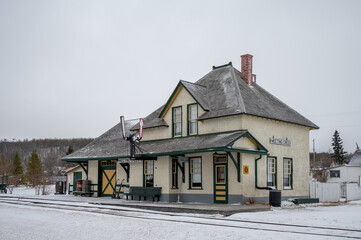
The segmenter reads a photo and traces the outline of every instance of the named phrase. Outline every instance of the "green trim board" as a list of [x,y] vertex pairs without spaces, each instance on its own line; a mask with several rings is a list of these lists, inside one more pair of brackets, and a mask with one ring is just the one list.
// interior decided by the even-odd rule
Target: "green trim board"
[[[171,157],[171,174],[172,178],[171,185],[171,189],[178,189],[178,167],[179,163],[178,162],[178,158],[173,157],[172,159]],[[184,175],[183,173],[182,175]]]
[[85,167],[84,168],[83,163],[78,163],[81,168],[82,168],[86,175],[86,180],[88,180],[88,163],[86,166],[86,170]]
[[[231,148],[222,147],[218,148],[198,149],[184,151],[170,152],[161,153],[147,154],[136,154],[136,157],[141,158],[153,157],[162,156],[171,156],[189,154],[195,153],[210,152],[218,151],[233,152],[246,153],[250,154],[263,155],[267,155],[268,153],[264,151],[258,150],[259,151],[253,150],[237,149]],[[92,160],[96,160],[100,161],[105,160],[117,160],[123,158],[129,158],[129,156],[116,156],[114,157],[104,157],[84,158],[79,159],[81,160],[85,160],[83,159]],[[79,160],[77,159],[67,159],[62,161],[72,162],[76,162]]]
[[268,153],[268,150],[252,135],[247,131],[247,132],[242,135],[234,140],[226,146],[233,146],[234,143],[241,138],[246,137],[252,140],[256,145],[259,151],[260,150],[267,151]]
[[120,164],[126,173],[127,181],[128,183],[129,181],[130,171],[130,167],[129,163],[120,163]]
[[181,164],[180,164],[178,160],[178,155],[177,157],[175,156],[171,158],[173,159],[171,160],[175,159],[177,166],[181,171],[182,175],[182,182],[185,183],[185,164],[183,161],[181,166]]
[[[234,130],[232,131],[220,132],[188,136],[173,138],[159,139],[153,140],[141,141],[141,143],[148,143],[146,142],[156,143],[160,141],[167,141],[177,139],[194,138],[195,140],[204,136],[211,136],[219,134],[236,133],[241,133],[237,136],[236,140],[242,137],[246,137],[252,139],[258,146],[259,150],[255,150],[232,148],[231,146],[235,140],[231,138],[224,142],[225,146],[217,147],[211,147],[194,149],[190,149],[179,151],[160,152],[156,153],[150,153],[136,154],[136,158],[143,160],[146,158],[154,158],[158,156],[165,156],[169,155],[169,156],[189,154],[189,153],[206,152],[217,151],[236,152],[252,154],[258,154],[267,155],[268,150],[263,147],[247,130]],[[91,160],[116,160],[124,158],[129,158],[129,155],[120,155],[118,156],[113,156],[105,157],[97,156],[99,157],[75,158],[63,158],[62,161],[73,162],[85,162]],[[227,141],[230,141],[229,144]]]
[[80,168],[79,164],[78,166],[76,166],[64,173],[64,175],[67,175],[73,172],[74,171],[78,170]]

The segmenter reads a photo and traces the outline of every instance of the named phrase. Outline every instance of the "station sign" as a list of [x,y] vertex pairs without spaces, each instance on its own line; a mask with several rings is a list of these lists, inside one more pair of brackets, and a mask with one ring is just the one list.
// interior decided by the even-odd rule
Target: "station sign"
[[273,138],[270,138],[269,142],[272,144],[282,145],[287,146],[291,146],[291,141],[286,138],[287,139],[282,139],[271,137]]

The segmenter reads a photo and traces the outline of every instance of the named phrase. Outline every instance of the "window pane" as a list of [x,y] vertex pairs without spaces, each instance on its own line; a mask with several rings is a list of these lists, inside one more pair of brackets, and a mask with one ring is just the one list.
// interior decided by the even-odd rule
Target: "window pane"
[[182,135],[182,111],[181,107],[176,107],[178,108],[173,108],[173,130],[174,136],[177,136]]
[[276,168],[275,170],[276,159],[274,158],[267,158],[267,186],[275,187],[276,183]]
[[189,134],[197,134],[197,120],[198,116],[197,109],[198,109],[197,105],[192,105],[188,106],[188,128]]
[[225,183],[225,167],[223,166],[217,166],[216,169],[216,183]]
[[190,171],[191,177],[190,175],[191,183],[191,187],[201,187],[202,176],[201,173],[201,159],[199,158],[192,158],[194,159],[190,159]]

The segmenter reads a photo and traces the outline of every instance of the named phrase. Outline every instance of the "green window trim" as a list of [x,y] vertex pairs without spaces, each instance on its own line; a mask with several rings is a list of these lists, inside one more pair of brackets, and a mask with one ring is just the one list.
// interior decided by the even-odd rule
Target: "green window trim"
[[[182,120],[183,116],[182,111],[182,106],[172,107],[172,137],[181,137],[182,135],[183,128],[182,127]],[[180,110],[180,116],[176,115],[178,110]],[[181,130],[176,132],[176,131],[179,126],[180,129]]]
[[[190,157],[189,160],[189,190],[201,190],[203,189],[202,180],[202,157],[200,156],[196,156],[198,157]],[[195,177],[196,173],[198,175],[199,174],[200,176],[196,178],[200,178],[200,182],[195,182],[197,185],[194,185],[193,181]],[[194,160],[198,160],[199,158],[199,166],[193,166],[193,163],[198,164],[194,162],[196,161]],[[195,171],[194,170],[198,172],[194,173],[193,172]],[[199,186],[196,186],[198,185],[199,183]],[[199,169],[199,173],[198,171]]]
[[[266,183],[268,187],[275,187],[273,188],[277,189],[277,157],[273,156],[268,156],[267,159],[266,171],[267,171],[266,179]],[[273,164],[271,163],[273,165],[270,165],[270,161],[274,161]]]
[[172,158],[172,185],[171,189],[178,189],[178,172],[177,159]]
[[[197,103],[187,104],[187,135],[197,135],[198,133],[198,105]],[[194,126],[195,130],[193,133],[192,128],[192,123],[195,127]],[[192,110],[195,110],[195,112],[193,116],[192,115]]]
[[[286,190],[293,190],[293,159],[291,158],[286,157],[284,158],[283,159],[283,189]],[[287,176],[288,174],[288,186],[285,186],[285,181],[287,181],[286,175]]]
[[[143,163],[143,187],[154,187],[154,160],[144,160]],[[150,166],[149,168],[145,168],[148,166]]]

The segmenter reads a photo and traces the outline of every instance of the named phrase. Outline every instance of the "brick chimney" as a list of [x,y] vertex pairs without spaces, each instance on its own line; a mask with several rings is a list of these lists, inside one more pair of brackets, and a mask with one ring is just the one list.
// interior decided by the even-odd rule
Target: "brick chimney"
[[252,69],[252,60],[253,56],[249,54],[244,54],[246,55],[241,55],[241,77],[248,85],[252,85],[252,76],[253,78]]

